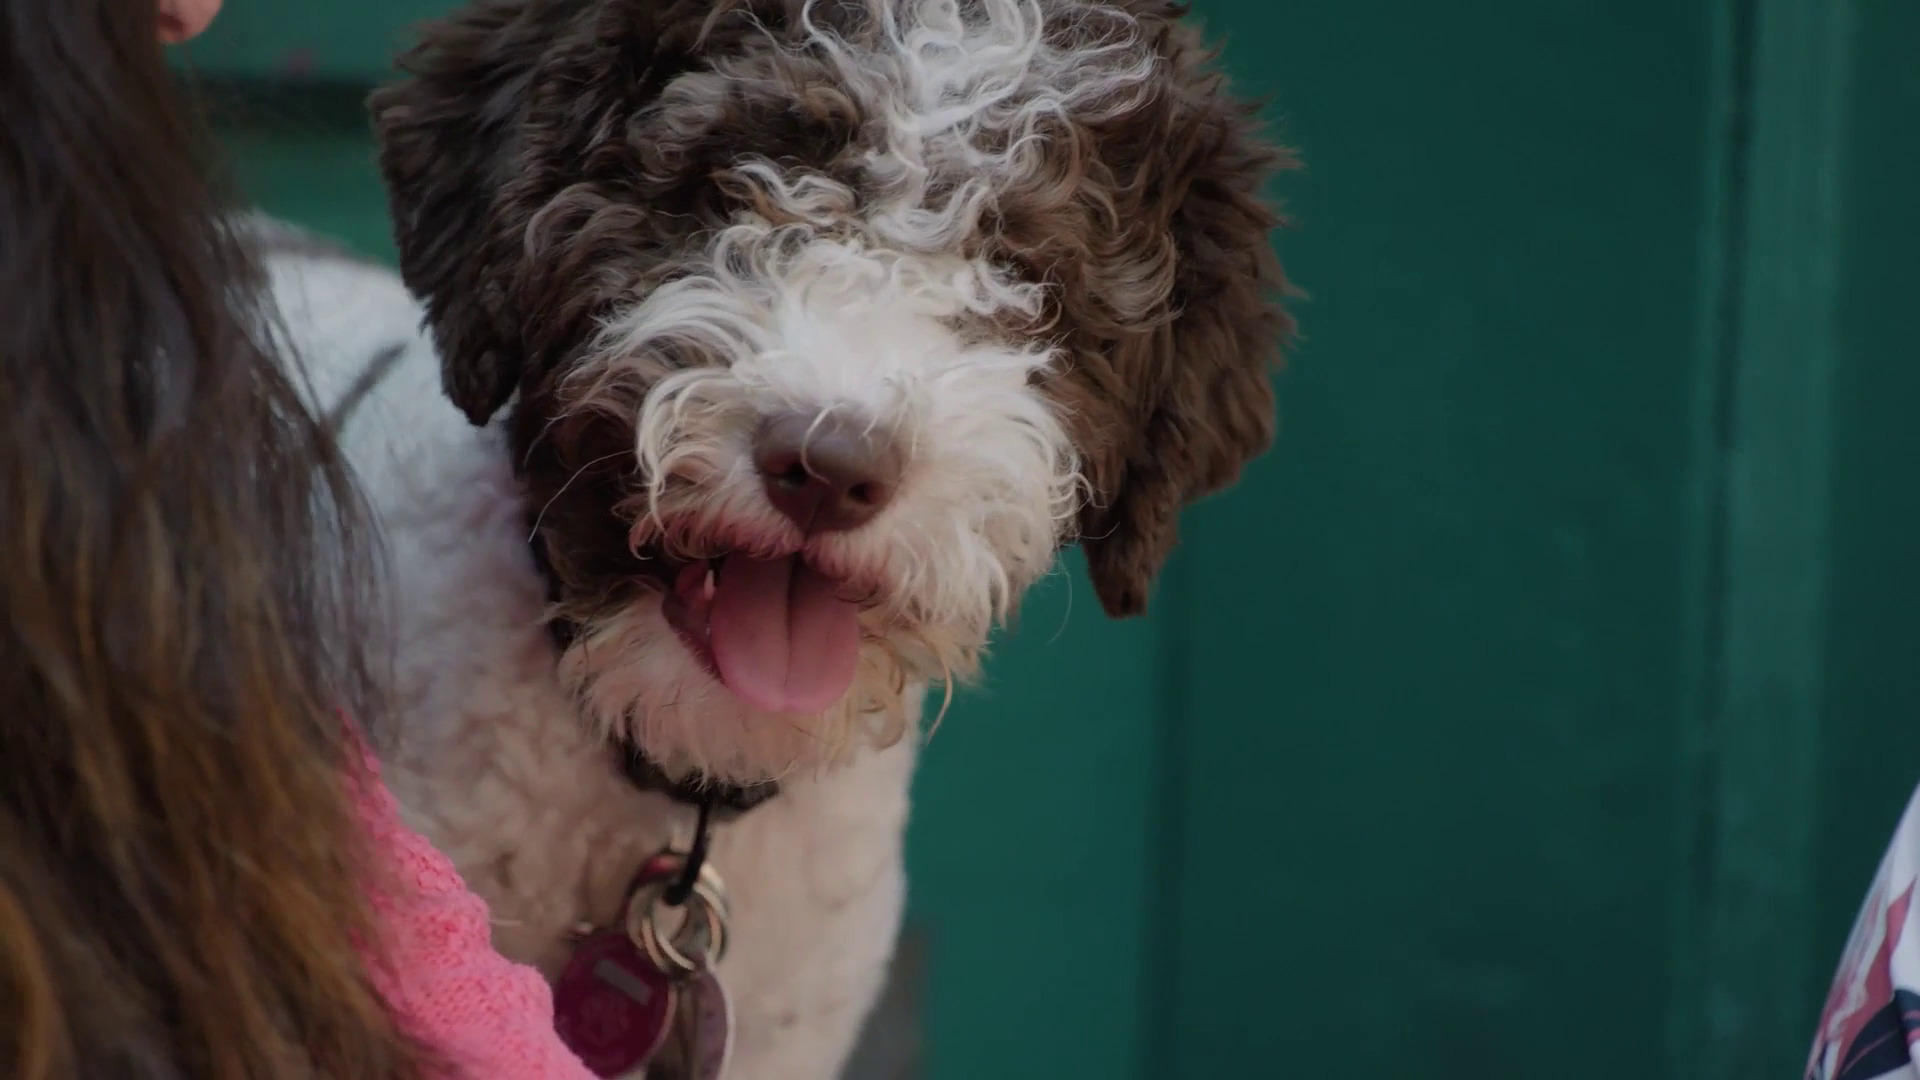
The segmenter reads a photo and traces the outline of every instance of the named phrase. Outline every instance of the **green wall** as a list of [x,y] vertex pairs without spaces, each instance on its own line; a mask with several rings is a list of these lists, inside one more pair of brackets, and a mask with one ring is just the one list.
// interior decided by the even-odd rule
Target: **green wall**
[[[1920,493],[1908,479],[1920,378],[1906,306],[1920,230],[1912,123],[1920,113],[1920,7],[1907,0],[1534,0],[1442,6],[1413,0],[1201,0],[1242,88],[1272,98],[1272,117],[1308,165],[1282,189],[1298,223],[1281,250],[1309,295],[1298,307],[1306,338],[1283,381],[1283,441],[1236,492],[1198,509],[1149,620],[1105,622],[1077,568],[1048,583],[929,749],[912,843],[915,918],[931,941],[927,1073],[936,1080],[1265,1076],[1727,1080],[1793,1075],[1844,931],[1895,814],[1920,772],[1920,573],[1911,557]],[[357,99],[406,21],[442,3],[237,1],[192,60],[206,74],[240,77],[245,107],[228,129],[249,188],[263,203],[384,256],[390,252]]]

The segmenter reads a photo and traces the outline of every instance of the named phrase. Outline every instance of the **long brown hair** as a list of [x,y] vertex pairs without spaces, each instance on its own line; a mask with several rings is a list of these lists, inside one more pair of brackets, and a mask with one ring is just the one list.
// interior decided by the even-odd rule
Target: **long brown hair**
[[206,178],[205,140],[155,41],[155,0],[6,0],[0,10],[0,1072],[11,1078],[398,1078],[418,1075],[420,1056],[378,998],[358,945],[374,939],[361,887],[367,871],[343,782],[356,766],[340,715],[370,715],[378,707],[353,646],[363,584],[355,494],[335,449],[271,359],[265,320],[251,299],[256,275]]

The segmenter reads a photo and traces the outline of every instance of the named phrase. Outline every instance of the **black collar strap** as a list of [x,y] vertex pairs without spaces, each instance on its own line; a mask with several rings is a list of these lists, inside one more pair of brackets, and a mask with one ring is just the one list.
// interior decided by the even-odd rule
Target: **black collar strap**
[[[686,805],[712,810],[722,819],[735,818],[778,794],[778,784],[772,781],[743,786],[717,783],[698,775],[676,780],[671,778],[632,740],[620,736],[613,744],[624,774],[639,790],[657,792]],[[570,620],[556,616],[548,622],[548,629],[557,647],[563,652],[576,638],[578,627]],[[550,594],[557,591],[557,583],[547,560],[543,542],[536,531],[530,544],[536,565],[549,584]]]
[[778,784],[771,781],[745,786],[716,783],[698,776],[676,781],[670,778],[630,740],[622,738],[616,744],[616,752],[620,754],[624,774],[639,790],[660,792],[677,801],[692,806],[710,805],[722,820],[738,816],[768,800],[778,793]]

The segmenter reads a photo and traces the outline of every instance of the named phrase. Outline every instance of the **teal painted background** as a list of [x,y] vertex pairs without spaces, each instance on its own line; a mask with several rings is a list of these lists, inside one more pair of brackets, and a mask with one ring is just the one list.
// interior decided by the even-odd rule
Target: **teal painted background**
[[[1794,1075],[1838,945],[1900,804],[1920,774],[1920,569],[1916,567],[1919,365],[1908,313],[1920,240],[1912,119],[1920,114],[1920,7],[1907,0],[1535,0],[1440,6],[1415,0],[1201,0],[1241,88],[1261,96],[1308,166],[1281,190],[1298,222],[1280,248],[1309,296],[1297,306],[1306,337],[1284,378],[1281,446],[1234,493],[1197,509],[1148,620],[1107,623],[1075,567],[1047,585],[930,747],[912,842],[915,917],[931,941],[927,1073],[936,1080],[1259,1076],[1727,1080]],[[381,196],[357,102],[411,19],[444,7],[438,0],[233,0],[190,64],[241,92],[222,117],[247,190],[270,208],[388,256]]]

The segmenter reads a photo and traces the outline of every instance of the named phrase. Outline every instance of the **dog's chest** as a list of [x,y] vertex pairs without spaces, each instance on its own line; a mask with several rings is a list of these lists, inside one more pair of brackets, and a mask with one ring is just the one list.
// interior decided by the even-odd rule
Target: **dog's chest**
[[[711,861],[723,880],[730,907],[728,953],[719,970],[732,998],[736,1021],[734,1057],[728,1080],[766,1080],[833,1076],[882,985],[904,907],[905,885],[902,846],[914,752],[909,742],[862,758],[823,780],[790,782],[779,796],[715,832]],[[627,884],[639,862],[669,843],[685,844],[692,812],[662,797],[636,790],[604,760],[559,753],[517,758],[504,747],[523,744],[515,738],[494,743],[499,756],[483,762],[462,754],[460,771],[422,773],[396,765],[394,783],[415,824],[446,851],[491,910],[496,947],[509,958],[533,964],[551,979],[565,967],[585,927],[608,927],[622,911]]]
[[[527,547],[526,508],[506,454],[493,433],[474,430],[439,393],[437,360],[419,328],[419,311],[389,274],[349,264],[292,262],[275,262],[276,294],[322,406],[355,382],[371,357],[393,352],[399,358],[357,405],[341,437],[378,520],[386,558],[386,589],[396,712],[385,773],[409,823],[443,851],[490,908],[496,948],[553,976],[565,965],[582,925],[604,926],[620,911],[626,886],[639,862],[690,830],[692,810],[634,787],[617,767],[603,734],[589,730],[558,676],[554,646],[543,626],[545,590]],[[818,777],[789,778],[777,797],[715,832],[712,859],[730,895],[730,948],[721,970],[736,1007],[736,1042],[727,1080],[824,1080],[837,1074],[884,979],[905,899],[902,845],[915,752],[912,736]]]

